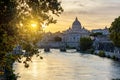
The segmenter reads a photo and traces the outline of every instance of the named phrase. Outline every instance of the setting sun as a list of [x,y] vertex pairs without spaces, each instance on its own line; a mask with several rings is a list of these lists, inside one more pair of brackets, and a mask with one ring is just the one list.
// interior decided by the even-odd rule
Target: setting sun
[[36,23],[32,23],[31,25],[32,27],[36,27],[38,25]]
[[37,30],[39,25],[37,21],[35,20],[31,20],[30,22],[30,26],[29,26],[31,30],[35,30],[36,31]]

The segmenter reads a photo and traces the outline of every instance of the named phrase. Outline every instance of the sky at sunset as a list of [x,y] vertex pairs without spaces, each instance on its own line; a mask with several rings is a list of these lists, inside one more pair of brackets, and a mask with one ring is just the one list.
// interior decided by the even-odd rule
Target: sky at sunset
[[61,4],[64,10],[64,12],[59,16],[61,17],[57,17],[57,22],[56,24],[52,24],[48,26],[45,29],[44,27],[45,32],[49,32],[50,31],[52,32],[63,31],[67,29],[72,26],[72,24],[76,17],[78,17],[78,18],[82,25],[83,26],[87,29],[90,30],[92,29],[103,28],[106,26],[110,27],[111,22],[113,22],[115,18],[118,18],[116,17],[120,16],[120,0],[58,0],[62,2]]

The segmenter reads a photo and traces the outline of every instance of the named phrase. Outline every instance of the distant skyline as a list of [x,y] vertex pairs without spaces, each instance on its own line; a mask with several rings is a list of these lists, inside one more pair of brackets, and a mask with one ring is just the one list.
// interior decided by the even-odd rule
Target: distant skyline
[[94,29],[101,28],[101,29],[106,27],[104,26],[110,27],[112,21],[113,23],[114,19],[118,17],[119,15],[120,17],[120,0],[59,0],[59,1],[63,2],[61,3],[64,10],[64,12],[59,16],[61,17],[57,17],[57,23],[55,24],[51,24],[44,29],[46,33],[47,32],[50,32],[48,31],[52,32],[63,31],[71,27],[73,22],[77,16],[82,25],[83,26],[87,29],[89,30]]

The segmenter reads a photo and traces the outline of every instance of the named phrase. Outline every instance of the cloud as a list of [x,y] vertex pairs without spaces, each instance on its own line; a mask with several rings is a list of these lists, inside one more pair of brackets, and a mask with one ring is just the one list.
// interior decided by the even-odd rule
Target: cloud
[[62,30],[65,29],[69,28],[69,25],[70,27],[75,18],[77,16],[81,22],[81,24],[87,28],[88,29],[98,28],[102,28],[106,26],[110,26],[111,22],[117,17],[120,16],[120,9],[119,11],[120,5],[120,0],[60,0],[62,1],[62,5],[64,9],[64,13],[59,17],[61,18],[57,18],[58,20],[57,27],[56,31],[59,27],[60,30],[62,27]]
[[[112,13],[113,17],[115,15],[119,15],[120,13],[119,9],[120,7],[120,1],[116,0],[100,0],[102,1],[98,0],[100,1],[96,0],[73,0],[75,1],[71,0],[67,3],[63,3],[67,5],[63,5],[65,6],[65,13],[72,14],[77,14],[92,15],[97,15],[95,16],[104,15],[111,15]],[[63,0],[67,2],[69,0]]]

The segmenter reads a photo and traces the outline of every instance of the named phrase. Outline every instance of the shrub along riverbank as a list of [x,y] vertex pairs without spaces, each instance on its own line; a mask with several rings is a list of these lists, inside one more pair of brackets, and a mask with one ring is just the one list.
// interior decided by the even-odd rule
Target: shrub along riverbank
[[120,61],[120,59],[113,54],[115,53],[108,52],[101,50],[97,51],[94,51],[94,53],[92,53],[101,57],[104,57],[112,59],[116,61]]
[[104,58],[104,57],[112,59],[116,61],[120,61],[120,57],[119,59],[115,54],[111,52],[107,52],[102,50],[96,50],[96,51],[93,49],[89,49],[85,51],[79,51],[82,53],[86,53],[96,55]]

